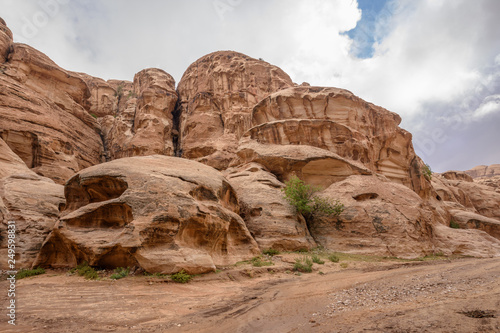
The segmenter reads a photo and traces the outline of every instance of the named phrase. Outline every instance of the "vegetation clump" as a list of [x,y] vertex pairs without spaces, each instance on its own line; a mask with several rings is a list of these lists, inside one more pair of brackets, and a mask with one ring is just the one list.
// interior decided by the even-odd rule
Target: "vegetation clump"
[[294,265],[294,271],[298,271],[301,272],[308,273],[312,272],[312,268],[313,264],[312,259],[307,256],[305,256],[301,258],[297,258]]
[[177,283],[187,283],[194,277],[184,272],[186,271],[182,270],[179,272],[171,275],[172,282],[173,281]]
[[265,255],[272,256],[280,254],[280,251],[275,249],[270,248],[270,249],[263,250],[262,253]]
[[323,264],[326,262],[322,260],[318,255],[314,254],[313,256],[312,254],[312,259],[313,263],[322,264]]
[[427,164],[426,164],[422,167],[421,171],[425,178],[430,181],[432,178],[432,171],[429,165]]
[[262,256],[259,256],[252,258],[251,262],[254,267],[270,266],[275,264],[270,260],[266,260],[261,257]]
[[315,195],[321,188],[311,186],[306,184],[296,176],[293,176],[290,180],[285,183],[286,187],[282,189],[285,198],[290,204],[296,208],[297,212],[303,215],[307,218],[309,218],[317,214],[321,214],[337,216],[341,214],[344,209],[344,205],[337,200],[333,201],[329,199],[319,197]]
[[452,219],[450,221],[450,228],[459,229],[461,228],[459,224]]
[[85,260],[84,262],[79,265],[78,266],[69,271],[72,273],[76,272],[79,276],[83,276],[85,279],[92,280],[98,279],[99,276],[97,272],[92,267],[91,268]]
[[129,275],[130,271],[130,269],[129,267],[125,268],[121,267],[119,267],[115,269],[115,273],[110,276],[111,279],[117,280],[125,277]]
[[340,261],[338,260],[340,260],[338,256],[334,254],[332,254],[328,256],[328,259],[332,262],[336,263]]
[[37,267],[39,268],[31,269],[22,269],[16,274],[16,278],[17,280],[32,276],[43,274],[45,273],[45,270],[43,268]]

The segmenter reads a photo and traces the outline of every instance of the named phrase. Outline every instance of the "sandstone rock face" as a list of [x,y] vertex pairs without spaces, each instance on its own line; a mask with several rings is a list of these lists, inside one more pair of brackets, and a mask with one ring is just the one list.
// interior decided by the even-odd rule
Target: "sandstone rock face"
[[[345,205],[345,210],[338,218],[324,217],[315,217],[310,224],[310,231],[316,241],[327,248],[345,252],[384,255],[411,258],[433,253],[442,252],[448,255],[453,254],[480,256],[499,256],[500,241],[480,230],[467,230],[453,229],[445,226],[446,222],[433,207],[405,186],[393,182],[389,182],[387,178],[379,176],[351,176],[343,181],[335,183],[321,193],[323,197],[338,199]],[[489,234],[498,233],[498,227],[486,224],[479,228],[488,231],[495,230]]]
[[251,125],[251,112],[254,105],[268,95],[281,89],[293,86],[293,83],[287,74],[277,67],[260,60],[254,59],[240,53],[229,51],[221,51],[204,56],[191,65],[184,74],[178,86],[180,105],[180,128],[182,156],[202,162],[219,169],[225,169],[233,158],[239,139]]
[[85,109],[89,92],[85,83],[78,74],[61,69],[42,53],[28,46],[20,44],[13,44],[13,50],[9,55],[8,61],[3,65],[4,71],[0,76],[1,95],[0,108],[0,136],[18,156],[22,158],[26,165],[40,175],[46,176],[61,184],[76,172],[101,161],[102,143],[99,134],[99,124]]
[[113,159],[125,157],[159,154],[170,156],[174,156],[174,141],[177,141],[178,134],[174,127],[173,113],[177,100],[177,94],[175,90],[175,80],[163,70],[150,68],[137,73],[131,86],[121,83],[117,85],[116,91],[119,98],[117,102],[118,110],[115,118],[109,115],[101,119],[101,123],[105,140],[105,147],[108,153],[108,158]]
[[331,151],[349,160],[359,162],[372,171],[382,174],[394,181],[401,183],[411,188],[421,196],[426,196],[430,191],[430,185],[420,172],[422,163],[413,150],[410,133],[398,127],[401,119],[398,115],[387,110],[364,101],[346,90],[335,88],[300,86],[282,90],[272,94],[258,103],[252,111],[252,128],[244,135],[262,144],[301,145],[308,145]]
[[488,178],[496,176],[500,176],[500,164],[493,164],[489,166],[482,165],[478,166],[477,166],[470,170],[465,171],[465,173],[469,174],[472,178],[476,179],[477,178]]
[[294,175],[299,177],[307,183],[312,185],[325,187],[335,182],[340,181],[352,175],[368,175],[373,173],[361,164],[341,157],[337,154],[326,150],[310,146],[298,145],[285,145],[261,144],[253,140],[248,140],[242,139],[237,153],[238,157],[236,164],[241,164],[253,162],[258,163],[262,165],[275,175],[282,181],[287,181]]
[[56,184],[51,180],[37,175],[27,167],[21,159],[13,153],[4,141],[0,139],[0,234],[0,256],[5,259],[0,264],[0,269],[7,269],[8,248],[7,227],[9,221],[14,221],[16,230],[16,268],[29,268],[33,263],[45,239],[56,223],[59,212],[59,205],[64,204],[63,186]]
[[[1,17],[0,19],[0,64],[4,63],[5,62],[10,51],[13,40],[13,36],[11,31],[10,30],[7,26],[5,22]],[[3,66],[2,69],[3,71]]]
[[174,273],[183,269],[190,273],[200,273],[214,270],[216,265],[224,265],[251,258],[260,252],[258,247],[238,213],[238,201],[233,189],[220,173],[208,166],[184,159],[156,155],[152,156],[125,158],[91,167],[78,173],[69,180],[65,188],[66,206],[61,218],[43,246],[37,261],[37,265],[57,267],[71,267],[85,260],[91,265],[106,267],[140,266],[149,272]]
[[284,198],[281,189],[285,186],[275,176],[260,165],[255,163],[250,163],[239,167],[226,169],[224,174],[237,193],[241,209],[240,214],[244,219],[249,231],[262,249],[270,248],[289,251],[312,248],[318,246],[310,235],[304,219],[297,215],[295,211]]
[[432,212],[418,195],[403,185],[388,181],[385,177],[369,176],[351,176],[342,181],[334,183],[321,193],[323,197],[335,199],[339,199],[345,206],[344,212],[337,218],[320,216],[313,219],[310,224],[310,231],[316,241],[327,248],[338,251],[404,257],[417,257],[431,253],[435,250],[432,240],[432,225],[436,222]]

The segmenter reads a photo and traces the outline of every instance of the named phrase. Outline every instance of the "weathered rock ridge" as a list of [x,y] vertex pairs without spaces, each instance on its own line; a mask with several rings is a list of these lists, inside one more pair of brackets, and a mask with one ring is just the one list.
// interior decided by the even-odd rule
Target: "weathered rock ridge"
[[[250,258],[265,249],[296,250],[323,246],[332,250],[404,257],[414,257],[434,253],[500,256],[500,165],[480,166],[466,172],[452,171],[441,174],[425,175],[423,161],[415,154],[410,133],[399,127],[401,119],[397,114],[365,101],[345,89],[294,84],[288,75],[278,67],[233,51],[215,52],[202,57],[189,66],[176,88],[174,78],[161,69],[151,68],[137,72],[132,81],[103,79],[62,69],[45,55],[29,46],[13,42],[12,33],[0,18],[0,253],[7,254],[7,222],[16,221],[19,243],[17,254],[18,268],[34,266],[71,267],[83,261],[102,267],[136,266],[150,272],[172,273],[183,269],[192,273],[200,273]],[[346,209],[338,217],[316,216],[305,219],[283,198],[282,188],[293,175],[308,184],[322,187],[318,195],[326,199],[341,200]]]

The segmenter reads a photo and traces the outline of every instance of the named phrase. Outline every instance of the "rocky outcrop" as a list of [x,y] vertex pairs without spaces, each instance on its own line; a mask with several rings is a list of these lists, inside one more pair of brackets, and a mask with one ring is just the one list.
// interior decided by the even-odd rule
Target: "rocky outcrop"
[[[8,245],[7,230],[9,221],[14,222],[16,233],[15,254],[16,268],[29,268],[33,263],[45,239],[56,223],[59,212],[59,206],[64,203],[63,186],[56,184],[51,180],[36,174],[28,168],[24,163],[7,145],[4,141],[0,139],[0,256],[8,259]],[[9,269],[6,259],[0,263],[0,269]]]
[[102,143],[99,135],[100,129],[98,123],[86,110],[89,91],[85,83],[78,74],[63,70],[42,53],[28,46],[21,44],[13,44],[12,50],[0,76],[0,119],[1,123],[0,136],[25,163],[38,174],[48,177],[62,184],[77,171],[101,162]]
[[300,145],[312,146],[331,151],[348,160],[358,162],[374,172],[384,175],[393,181],[403,184],[411,188],[422,197],[428,196],[431,192],[429,183],[421,173],[422,163],[413,150],[410,133],[398,127],[401,120],[399,115],[365,101],[346,90],[335,88],[299,86],[282,90],[272,94],[258,103],[252,111],[252,128],[244,135],[261,144]]
[[[0,65],[4,63],[6,61],[7,57],[11,50],[11,48],[13,41],[13,37],[12,33],[2,18],[0,18]],[[0,71],[4,70],[4,66],[0,67]]]
[[174,273],[182,269],[190,273],[201,273],[215,270],[216,265],[233,264],[237,261],[249,259],[260,252],[239,214],[238,200],[233,189],[220,173],[208,166],[184,159],[155,155],[153,156],[125,158],[102,164],[83,170],[70,179],[65,188],[66,206],[59,221],[42,247],[36,265],[59,267],[71,267],[86,260],[90,265],[105,267],[139,266],[149,272]]
[[310,223],[310,231],[316,241],[327,248],[338,251],[404,257],[419,257],[435,251],[432,240],[432,226],[435,222],[435,217],[432,212],[418,195],[403,185],[391,182],[387,178],[378,176],[351,176],[346,179],[331,185],[321,193],[322,197],[341,200],[345,207],[344,211],[339,217],[317,216]]
[[239,138],[251,127],[251,112],[254,105],[268,95],[281,89],[293,86],[291,79],[287,74],[277,67],[263,61],[252,58],[240,53],[229,51],[222,51],[209,54],[197,60],[187,69],[178,85],[180,122],[180,129],[182,156],[202,162],[219,169],[225,169],[234,157]]
[[240,214],[243,218],[250,232],[262,250],[271,248],[280,250],[293,251],[304,249],[309,249],[318,246],[310,235],[304,218],[296,213],[294,209],[284,198],[281,190],[285,185],[281,182],[271,173],[259,164],[251,163],[235,168],[229,168],[223,173],[238,195],[240,207]]
[[500,164],[493,164],[489,166],[482,165],[478,166],[464,172],[471,176],[473,179],[479,178],[488,178],[496,176],[500,176]]
[[124,83],[118,84],[116,91],[119,98],[117,102],[118,108],[116,116],[108,115],[100,120],[102,126],[106,149],[108,154],[108,159],[114,159],[124,157],[141,156],[159,154],[170,156],[174,156],[174,143],[178,137],[178,133],[174,126],[173,112],[177,101],[177,94],[175,90],[175,80],[163,70],[150,68],[136,74],[132,85],[127,87]]

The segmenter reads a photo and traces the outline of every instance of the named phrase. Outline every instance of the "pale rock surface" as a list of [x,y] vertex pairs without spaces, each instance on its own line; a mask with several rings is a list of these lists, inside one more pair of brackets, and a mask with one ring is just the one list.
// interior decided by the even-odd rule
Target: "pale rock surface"
[[219,169],[225,169],[234,157],[239,138],[251,127],[251,113],[254,105],[269,94],[294,85],[287,74],[279,68],[264,61],[254,59],[243,54],[231,51],[222,51],[209,54],[197,60],[186,70],[178,86],[180,105],[180,129],[182,156],[202,162]]
[[469,170],[465,171],[465,173],[469,174],[472,178],[476,179],[477,178],[487,178],[496,176],[500,176],[500,164],[493,164],[489,166],[483,165],[477,166]]
[[411,140],[411,134],[398,126],[401,121],[400,116],[383,108],[364,101],[347,90],[336,88],[301,86],[296,86],[272,94],[258,103],[252,110],[252,127],[245,135],[262,144],[308,145],[328,150],[350,160],[359,162],[372,171],[384,175],[393,181],[406,185],[424,198],[431,192],[429,183],[422,174],[421,169],[423,164],[414,151]]
[[404,257],[409,258],[435,253],[456,254],[479,256],[500,256],[500,241],[480,230],[469,230],[453,229],[448,227],[445,220],[434,208],[405,186],[392,182],[381,176],[351,176],[343,181],[335,183],[321,193],[325,198],[338,199],[345,205],[345,210],[338,218],[321,216],[314,218],[310,224],[310,232],[319,244],[336,251]]
[[287,251],[294,251],[302,249],[310,249],[317,246],[310,235],[305,221],[285,199],[282,190],[286,186],[271,173],[262,166],[256,163],[250,163],[234,168],[230,168],[224,171],[226,178],[233,187],[238,195],[240,207],[240,214],[243,218],[250,232],[259,245],[261,249],[275,249]]
[[[0,65],[5,62],[9,53],[11,49],[11,46],[13,42],[13,37],[12,33],[2,18],[0,18]],[[0,70],[4,70],[4,68],[0,66]]]
[[15,244],[16,256],[16,269],[27,268],[31,267],[40,249],[43,242],[56,223],[59,212],[59,205],[64,204],[63,186],[56,184],[50,179],[38,175],[28,168],[20,158],[14,154],[4,141],[0,139],[0,230],[1,234],[0,241],[0,256],[5,259],[0,262],[0,269],[8,269],[7,262],[8,247],[7,226],[9,221],[14,221],[17,235]]
[[433,245],[432,234],[432,226],[435,222],[434,214],[419,196],[404,185],[395,183],[382,176],[359,176],[353,175],[342,181],[334,183],[322,192],[320,196],[334,200],[340,200],[345,206],[344,210],[339,217],[317,216],[310,223],[310,232],[318,243],[329,249],[344,252],[383,255],[410,258],[422,256],[431,253],[436,250]]
[[117,84],[113,81],[107,81],[116,86],[116,93],[118,97],[116,104],[118,109],[114,116],[108,115],[99,120],[103,129],[104,142],[108,160],[125,157],[140,156],[158,154],[170,156],[174,156],[174,137],[177,141],[178,134],[174,127],[173,113],[177,100],[177,94],[175,90],[175,81],[169,74],[160,69],[149,68],[137,73],[132,84],[121,82]]
[[352,175],[368,175],[374,173],[361,163],[349,160],[327,150],[311,146],[299,145],[289,145],[261,144],[248,138],[242,138],[237,152],[238,158],[234,160],[234,165],[243,164],[253,162],[261,164],[272,173],[277,176],[279,180],[284,182],[289,180],[293,176],[297,176],[308,184],[319,186],[326,187],[335,182],[340,181]]
[[260,252],[257,244],[250,234],[238,212],[238,201],[233,189],[221,174],[211,167],[190,160],[154,155],[143,157],[123,158],[88,168],[80,172],[70,179],[65,188],[66,206],[58,223],[44,244],[37,260],[36,265],[59,267],[72,267],[86,260],[91,265],[111,268],[116,267],[139,266],[149,272],[174,273],[183,269],[191,275],[215,270],[216,265],[226,265],[251,258]]
[[0,121],[2,125],[0,129],[0,136],[18,156],[20,156],[29,168],[33,169],[36,173],[50,178],[62,184],[77,171],[101,162],[102,142],[99,134],[100,128],[96,120],[87,112],[89,91],[85,83],[78,74],[63,70],[42,53],[28,46],[21,44],[13,44],[12,50],[0,76]]

